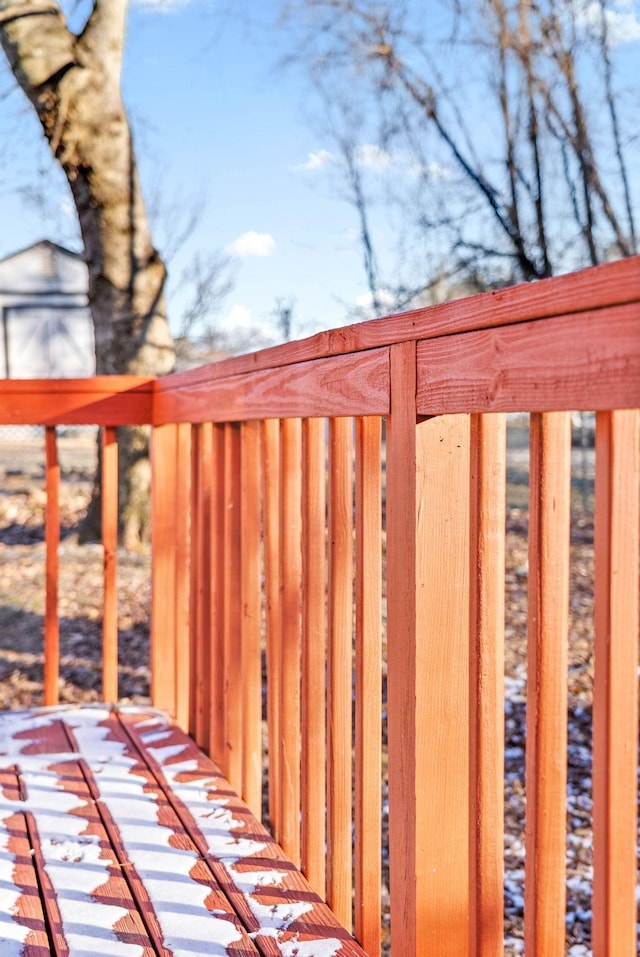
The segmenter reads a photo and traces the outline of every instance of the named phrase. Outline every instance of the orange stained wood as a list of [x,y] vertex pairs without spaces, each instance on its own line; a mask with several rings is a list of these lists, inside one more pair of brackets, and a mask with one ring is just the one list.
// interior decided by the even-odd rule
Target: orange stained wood
[[387,541],[387,621],[389,812],[389,840],[391,925],[398,928],[394,944],[394,957],[414,957],[418,952],[418,890],[416,879],[418,843],[416,797],[416,772],[415,753],[418,745],[415,708],[417,670],[416,646],[417,636],[416,603],[416,422],[414,405],[407,397],[415,394],[416,370],[415,343],[400,344],[391,349],[391,413],[387,425],[386,511]]
[[382,582],[381,421],[377,416],[356,419],[356,635],[355,692],[355,935],[371,957],[379,956],[381,944],[381,824],[382,814],[380,785],[382,770],[381,747],[382,717],[381,709],[382,693]]
[[469,518],[470,430],[469,417],[458,415],[432,419],[417,425],[416,552],[416,722],[417,730],[416,775],[417,884],[419,897],[417,953],[438,953],[439,957],[466,957],[468,950],[469,889],[468,884],[469,732]]
[[[112,711],[96,708],[0,715],[0,737],[5,755],[0,772],[3,799],[0,826],[6,863],[13,864],[17,903],[15,915],[2,914],[0,922],[27,955],[107,952],[125,942],[145,957],[170,957],[177,953],[273,957],[298,950],[311,954],[326,952],[325,940],[347,957],[364,957],[364,953],[254,817],[217,769],[184,734],[157,712],[129,708]],[[105,775],[104,752],[119,755]],[[155,826],[158,845],[149,847],[149,830]],[[50,816],[56,806],[54,834]]]
[[241,377],[217,378],[214,372],[209,381],[191,382],[187,388],[179,388],[180,379],[174,380],[175,389],[167,389],[159,384],[154,403],[155,415],[162,421],[203,421],[209,419],[216,421],[243,421],[268,417],[346,415],[355,409],[360,412],[383,414],[388,410],[388,350],[381,349],[332,357],[284,367],[245,373]]
[[415,346],[399,346],[391,350],[392,397],[387,436],[388,700],[391,910],[391,928],[395,956],[437,953],[440,957],[466,957],[469,949],[468,834],[469,581],[469,417],[448,416],[415,424]]
[[302,695],[301,838],[302,870],[317,893],[324,897],[326,892],[326,683],[326,502],[326,419],[305,419],[302,424],[302,448],[303,464],[302,487]]
[[242,701],[243,745],[242,797],[259,820],[262,813],[262,724],[261,612],[262,608],[261,581],[262,560],[261,549],[261,524],[259,450],[260,437],[259,422],[249,422],[241,425],[241,605],[242,609],[241,632],[241,681],[240,696]]
[[595,566],[595,634],[593,795],[594,863],[593,911],[593,957],[631,957],[637,953],[636,857],[638,717],[638,626],[639,426],[638,411],[601,412],[597,418],[596,447]]
[[470,665],[470,719],[469,868],[470,888],[469,957],[503,957],[503,928],[504,738],[504,623],[506,428],[505,416],[497,415],[472,415],[470,426]]
[[[189,706],[188,732],[193,738],[196,730],[196,693],[198,661],[197,649],[199,645],[202,622],[200,611],[202,584],[201,546],[200,535],[201,516],[199,507],[200,499],[200,471],[199,466],[202,428],[200,424],[191,425],[191,459],[190,478],[189,581]],[[213,750],[212,756],[221,766],[221,757]]]
[[58,551],[60,539],[59,487],[60,483],[60,469],[58,460],[56,431],[55,427],[48,426],[45,431],[46,510],[45,525],[46,547],[46,582],[44,644],[44,705],[53,705],[58,703],[59,653],[58,585],[59,565]]
[[225,581],[226,542],[225,531],[226,512],[225,487],[225,425],[214,424],[212,428],[212,462],[209,476],[211,503],[211,520],[209,540],[202,545],[207,551],[208,571],[209,617],[208,633],[210,637],[209,672],[210,694],[209,717],[209,731],[210,755],[221,767],[225,759],[225,694],[224,690],[225,674],[225,604],[226,600]]
[[281,424],[280,447],[281,464],[280,505],[280,562],[281,614],[280,621],[278,726],[279,738],[279,792],[277,803],[280,830],[278,838],[284,850],[294,863],[299,866],[301,858],[299,813],[300,808],[301,700],[300,696],[301,680],[301,530],[301,421],[296,419],[284,419]]
[[128,424],[143,424],[152,422],[152,405],[156,380],[146,377],[124,376],[97,376],[84,379],[67,379],[55,380],[55,401],[52,401],[52,380],[0,380],[0,424],[68,425],[75,424],[115,425]]
[[567,732],[567,654],[568,642],[571,424],[569,413],[557,412],[531,415],[528,606],[528,650],[526,780],[525,946],[539,957],[564,957],[565,952]]
[[271,826],[277,839],[280,833],[280,821],[277,804],[279,793],[280,772],[279,767],[280,667],[280,656],[279,652],[281,609],[280,582],[280,424],[278,419],[269,419],[261,423],[261,456],[262,470],[263,524],[265,623],[266,635],[267,691],[267,722],[269,773],[268,778],[268,813]]
[[210,556],[210,544],[212,536],[212,516],[213,436],[211,423],[206,422],[201,425],[198,447],[197,511],[198,515],[197,559],[199,571],[197,590],[197,618],[195,652],[195,684],[193,689],[195,697],[195,742],[208,753],[210,746],[210,729],[211,683],[210,679],[212,635],[211,630],[211,611],[212,591]]
[[153,552],[152,575],[151,636],[151,695],[154,705],[173,715],[176,709],[175,686],[175,662],[176,658],[174,622],[175,618],[175,598],[174,499],[176,487],[176,425],[165,425],[153,428],[151,440],[152,484],[152,548]]
[[175,706],[175,714],[177,725],[187,732],[189,725],[190,674],[189,603],[189,542],[190,520],[191,450],[191,425],[181,423],[177,428],[176,455],[175,532],[175,670],[176,677]]
[[327,787],[327,899],[334,912],[345,926],[352,926],[352,697],[353,613],[353,435],[354,423],[350,417],[329,420],[328,547],[328,614]]
[[552,322],[541,321],[517,324],[434,340],[430,339],[418,344],[419,375],[417,405],[420,415],[439,414],[444,412],[489,411],[521,412],[584,408],[595,409],[636,407],[640,405],[640,306],[637,302],[613,308],[563,315],[559,312]]
[[115,426],[105,426],[102,431],[102,471],[101,494],[103,560],[104,573],[102,656],[102,697],[104,701],[112,703],[118,701],[118,629],[117,606],[117,554],[118,532],[118,446]]
[[[156,420],[170,417],[168,399],[172,393],[183,392],[186,405],[188,391],[216,380],[268,369],[274,369],[325,357],[382,348],[399,343],[446,336],[562,315],[603,309],[640,301],[640,255],[531,284],[527,283],[397,315],[324,332],[300,341],[287,343],[255,353],[231,358],[213,365],[165,377],[157,381],[155,398]],[[315,414],[331,414],[326,407]],[[262,415],[276,414],[267,407]],[[350,414],[359,411],[351,407]]]
[[223,653],[224,747],[223,768],[234,789],[241,793],[243,780],[243,725],[242,702],[242,639],[241,514],[241,440],[240,425],[228,422],[224,427],[224,541],[225,545],[224,564],[224,645]]

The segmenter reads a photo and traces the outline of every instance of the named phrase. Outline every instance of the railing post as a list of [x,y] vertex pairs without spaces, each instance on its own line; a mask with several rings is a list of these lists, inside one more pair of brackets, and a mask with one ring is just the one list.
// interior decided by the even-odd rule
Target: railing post
[[440,957],[466,957],[468,950],[469,885],[468,881],[469,601],[469,420],[467,416],[438,417],[415,424],[416,360],[415,342],[391,347],[391,404],[387,440],[388,696],[390,825],[391,927],[394,957],[413,957],[417,954],[436,954]]

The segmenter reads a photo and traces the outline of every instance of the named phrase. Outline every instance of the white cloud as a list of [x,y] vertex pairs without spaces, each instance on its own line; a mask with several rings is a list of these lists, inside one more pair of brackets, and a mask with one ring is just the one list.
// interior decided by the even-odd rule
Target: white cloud
[[226,314],[222,321],[224,327],[236,330],[240,328],[245,329],[253,327],[254,322],[251,310],[247,307],[239,303],[235,303]]
[[252,230],[244,233],[239,236],[227,247],[227,251],[231,254],[241,258],[256,257],[268,257],[274,252],[276,244],[274,238],[268,233],[259,233]]
[[446,165],[436,161],[424,164],[418,163],[412,163],[409,170],[412,176],[438,181],[445,181],[451,179],[451,169]]
[[335,162],[336,156],[325,148],[320,150],[310,152],[305,162],[291,167],[295,171],[314,171],[325,167]]
[[135,6],[145,10],[164,12],[169,12],[183,7],[189,4],[192,0],[135,0]]
[[389,169],[392,164],[392,159],[389,153],[378,145],[372,143],[357,145],[355,152],[356,161],[361,165],[369,168],[377,172],[382,172]]
[[[365,318],[373,317],[375,313],[373,305],[373,294],[369,291],[356,298],[355,303],[358,310]],[[376,290],[376,297],[378,305],[384,310],[389,311],[393,310],[396,306],[396,297],[392,291],[384,288]]]
[[[640,28],[639,11],[631,0],[618,0],[606,8],[605,13],[608,39],[614,46],[640,40]],[[592,36],[599,37],[602,31],[602,15],[600,3],[590,0],[580,10],[579,18],[585,28]]]
[[[387,151],[375,143],[365,143],[354,146],[353,153],[354,160],[357,165],[379,173],[387,171],[395,165],[395,161]],[[290,167],[294,171],[314,172],[335,165],[344,165],[344,161],[338,156],[332,152],[324,148],[309,153],[305,162]]]

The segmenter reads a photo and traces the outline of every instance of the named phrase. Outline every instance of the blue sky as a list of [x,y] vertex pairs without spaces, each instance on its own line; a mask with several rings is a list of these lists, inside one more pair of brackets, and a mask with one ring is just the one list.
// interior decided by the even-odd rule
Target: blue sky
[[[235,286],[225,301],[219,321],[228,328],[267,326],[277,298],[294,301],[294,335],[342,324],[347,310],[366,291],[351,210],[337,195],[326,176],[315,175],[313,157],[324,145],[308,121],[308,105],[295,73],[279,68],[281,52],[274,44],[274,33],[242,15],[240,2],[226,13],[210,0],[186,0],[166,4],[132,0],[122,89],[134,126],[144,191],[154,209],[162,195],[154,237],[162,251],[183,230],[195,206],[201,211],[194,230],[170,264],[170,304],[177,320],[183,298],[174,288],[182,270],[194,256],[223,251],[234,258]],[[0,184],[0,258],[44,237],[78,247],[74,213],[62,176],[55,173],[29,106],[18,91],[0,103],[0,136],[9,145]],[[23,193],[32,176],[47,188],[48,202],[44,215]],[[279,4],[259,5],[266,21]],[[0,92],[12,86],[6,71],[0,84]]]
[[[339,194],[337,166],[330,153],[331,145],[312,121],[314,109],[299,73],[278,66],[288,43],[273,26],[282,0],[131,0],[123,84],[124,97],[132,120],[145,195],[154,213],[154,240],[165,255],[197,207],[200,217],[170,264],[169,304],[175,332],[185,297],[176,286],[183,269],[196,257],[225,252],[234,262],[235,286],[223,304],[218,322],[223,329],[269,329],[276,299],[294,301],[294,336],[342,324],[353,307],[368,300],[354,211]],[[79,248],[75,216],[63,177],[51,161],[30,107],[2,65],[0,74],[0,258],[44,237]],[[635,0],[611,0],[627,40],[640,38],[640,4]],[[359,160],[373,178],[388,171],[390,158],[363,141]],[[62,0],[63,7],[82,19],[90,0]],[[48,198],[44,210],[35,205],[29,189],[34,182]]]

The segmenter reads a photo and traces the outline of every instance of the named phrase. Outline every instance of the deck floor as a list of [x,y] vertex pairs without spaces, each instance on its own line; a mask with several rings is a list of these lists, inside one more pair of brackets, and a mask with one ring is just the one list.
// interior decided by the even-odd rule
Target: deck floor
[[88,707],[0,713],[0,954],[4,957],[59,955],[115,955],[129,957],[216,955],[283,955],[287,957],[333,957],[337,955],[365,955],[230,787],[215,766],[163,714],[150,710]]

